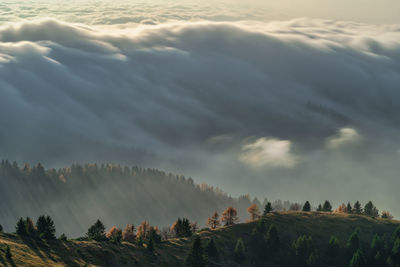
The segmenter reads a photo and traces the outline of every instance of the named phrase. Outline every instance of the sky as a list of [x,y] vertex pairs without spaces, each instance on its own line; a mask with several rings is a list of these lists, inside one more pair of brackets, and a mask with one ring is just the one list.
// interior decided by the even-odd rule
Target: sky
[[0,2],[0,157],[21,162],[41,162],[50,167],[60,167],[75,162],[110,162],[159,168],[193,177],[195,181],[215,185],[234,195],[246,193],[263,198],[318,202],[328,199],[335,203],[373,200],[380,209],[387,209],[399,217],[398,200],[400,147],[399,143],[400,91],[400,18],[395,11],[400,9],[399,1],[327,1],[323,0],[269,1],[141,1],[12,1]]

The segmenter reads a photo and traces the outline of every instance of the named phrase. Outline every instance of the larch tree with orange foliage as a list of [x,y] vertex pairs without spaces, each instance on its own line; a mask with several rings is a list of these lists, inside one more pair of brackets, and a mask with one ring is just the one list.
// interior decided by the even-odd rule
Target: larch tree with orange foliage
[[136,236],[138,238],[142,238],[143,240],[148,238],[149,233],[150,229],[150,225],[148,221],[144,221],[138,226]]
[[123,231],[122,233],[122,237],[123,241],[130,242],[130,243],[134,243],[136,239],[136,233],[135,228],[133,224],[127,224],[127,225]]
[[347,208],[346,204],[343,203],[333,212],[338,213],[347,213]]
[[259,210],[256,204],[253,204],[249,206],[247,210],[250,215],[250,221],[254,221],[260,218],[261,215]]
[[119,243],[121,241],[122,237],[122,233],[121,229],[120,229],[115,226],[114,226],[106,233],[106,237],[110,240],[114,242]]
[[225,226],[229,226],[234,224],[239,221],[237,214],[237,210],[236,209],[232,207],[228,207],[222,214],[222,216],[221,221],[225,223]]
[[217,211],[216,210],[212,216],[208,218],[206,225],[211,229],[213,230],[220,226],[220,224],[219,215]]

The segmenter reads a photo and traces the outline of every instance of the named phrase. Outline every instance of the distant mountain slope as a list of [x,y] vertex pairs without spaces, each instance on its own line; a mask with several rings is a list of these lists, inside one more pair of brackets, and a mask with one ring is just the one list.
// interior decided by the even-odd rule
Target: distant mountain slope
[[[21,169],[16,163],[12,163],[3,160],[0,165],[0,224],[8,231],[14,231],[16,222],[19,217],[29,216],[35,219],[42,214],[50,215],[54,220],[57,226],[57,236],[64,232],[69,236],[75,237],[82,236],[93,222],[99,218],[108,225],[115,225],[122,227],[129,223],[138,224],[144,220],[149,220],[152,225],[169,226],[179,217],[186,217],[202,226],[210,215],[216,210],[220,212],[228,206],[234,206],[239,212],[243,219],[247,216],[246,209],[251,203],[249,197],[232,198],[220,190],[206,185],[196,185],[191,178],[170,174],[154,169],[132,168],[109,164],[105,165],[88,164],[83,166],[75,164],[68,168],[45,170],[41,163],[33,167],[26,165]],[[257,205],[261,204],[256,200]]]
[[[168,240],[156,245],[154,254],[149,253],[145,248],[141,248],[136,244],[125,243],[117,244],[110,242],[78,241],[71,241],[65,242],[57,240],[46,243],[41,241],[21,238],[12,234],[0,234],[0,249],[4,251],[6,244],[10,246],[12,254],[12,263],[17,266],[82,266],[86,264],[93,266],[182,266],[192,244],[194,237]],[[374,219],[363,216],[354,215],[314,212],[282,212],[268,215],[266,219],[266,228],[273,224],[277,227],[278,232],[281,243],[282,250],[289,251],[293,241],[301,235],[306,234],[312,237],[315,246],[321,256],[320,266],[331,266],[326,264],[323,256],[331,235],[338,237],[340,247],[344,250],[348,236],[358,227],[361,246],[367,253],[374,234],[385,235],[391,235],[400,222],[391,220]],[[250,260],[246,259],[240,264],[234,261],[233,253],[236,242],[241,237],[247,246],[249,237],[257,222],[233,225],[215,230],[203,230],[198,233],[204,245],[211,237],[215,240],[219,253],[221,266],[256,266]],[[288,257],[278,259],[279,262],[270,261],[268,266],[287,266],[285,262],[290,261],[290,254],[283,254]],[[7,260],[4,253],[0,251],[0,264],[11,266],[11,261]],[[248,254],[251,249],[247,249]]]

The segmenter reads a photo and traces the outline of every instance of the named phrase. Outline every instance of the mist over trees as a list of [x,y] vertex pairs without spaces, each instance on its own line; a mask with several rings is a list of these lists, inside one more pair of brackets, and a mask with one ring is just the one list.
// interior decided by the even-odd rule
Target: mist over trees
[[[53,169],[45,169],[41,163],[31,166],[27,164],[20,166],[15,162],[12,163],[3,159],[0,164],[0,211],[1,223],[7,232],[14,230],[15,222],[22,216],[29,216],[34,219],[39,214],[47,214],[51,216],[58,228],[59,233],[64,233],[68,236],[81,236],[96,219],[100,218],[107,225],[116,225],[123,228],[129,222],[137,225],[144,220],[150,221],[153,225],[166,226],[170,225],[179,217],[184,217],[203,224],[212,212],[217,211],[222,214],[223,210],[230,206],[234,207],[240,215],[243,222],[246,218],[248,207],[252,204],[263,205],[258,199],[251,200],[247,194],[237,198],[231,197],[219,189],[204,184],[198,185],[194,183],[193,179],[179,175],[175,175],[158,170],[109,164],[88,164],[82,165],[74,164],[67,168]],[[277,202],[278,209],[290,204],[282,202]]]

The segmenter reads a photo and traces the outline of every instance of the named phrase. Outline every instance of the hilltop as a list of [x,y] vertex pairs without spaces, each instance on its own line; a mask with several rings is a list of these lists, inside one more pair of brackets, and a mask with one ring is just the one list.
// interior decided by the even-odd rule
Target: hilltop
[[[110,242],[83,241],[73,240],[63,241],[59,240],[43,241],[20,237],[14,234],[0,233],[0,248],[2,249],[0,261],[4,266],[85,266],[85,263],[89,266],[182,266],[191,248],[195,236],[199,236],[204,247],[208,239],[213,239],[219,252],[220,266],[257,266],[251,258],[249,243],[253,229],[260,225],[259,221],[237,224],[227,227],[219,228],[215,230],[205,229],[201,230],[195,235],[191,237],[170,239],[155,245],[155,250],[151,253],[144,247],[125,242],[118,244]],[[390,237],[400,222],[395,220],[377,219],[359,215],[319,212],[275,212],[267,215],[265,219],[265,227],[272,225],[276,226],[281,244],[281,252],[289,257],[272,258],[266,261],[272,266],[293,266],[290,252],[293,241],[304,234],[311,237],[314,245],[320,255],[325,255],[331,235],[336,236],[339,242],[340,248],[344,249],[349,236],[358,228],[360,247],[367,253],[375,234],[385,237]],[[246,246],[246,257],[240,264],[235,260],[234,252],[237,241],[240,237]],[[6,258],[4,252],[7,245],[9,246],[12,254],[11,261]],[[321,258],[325,266],[330,266]]]

